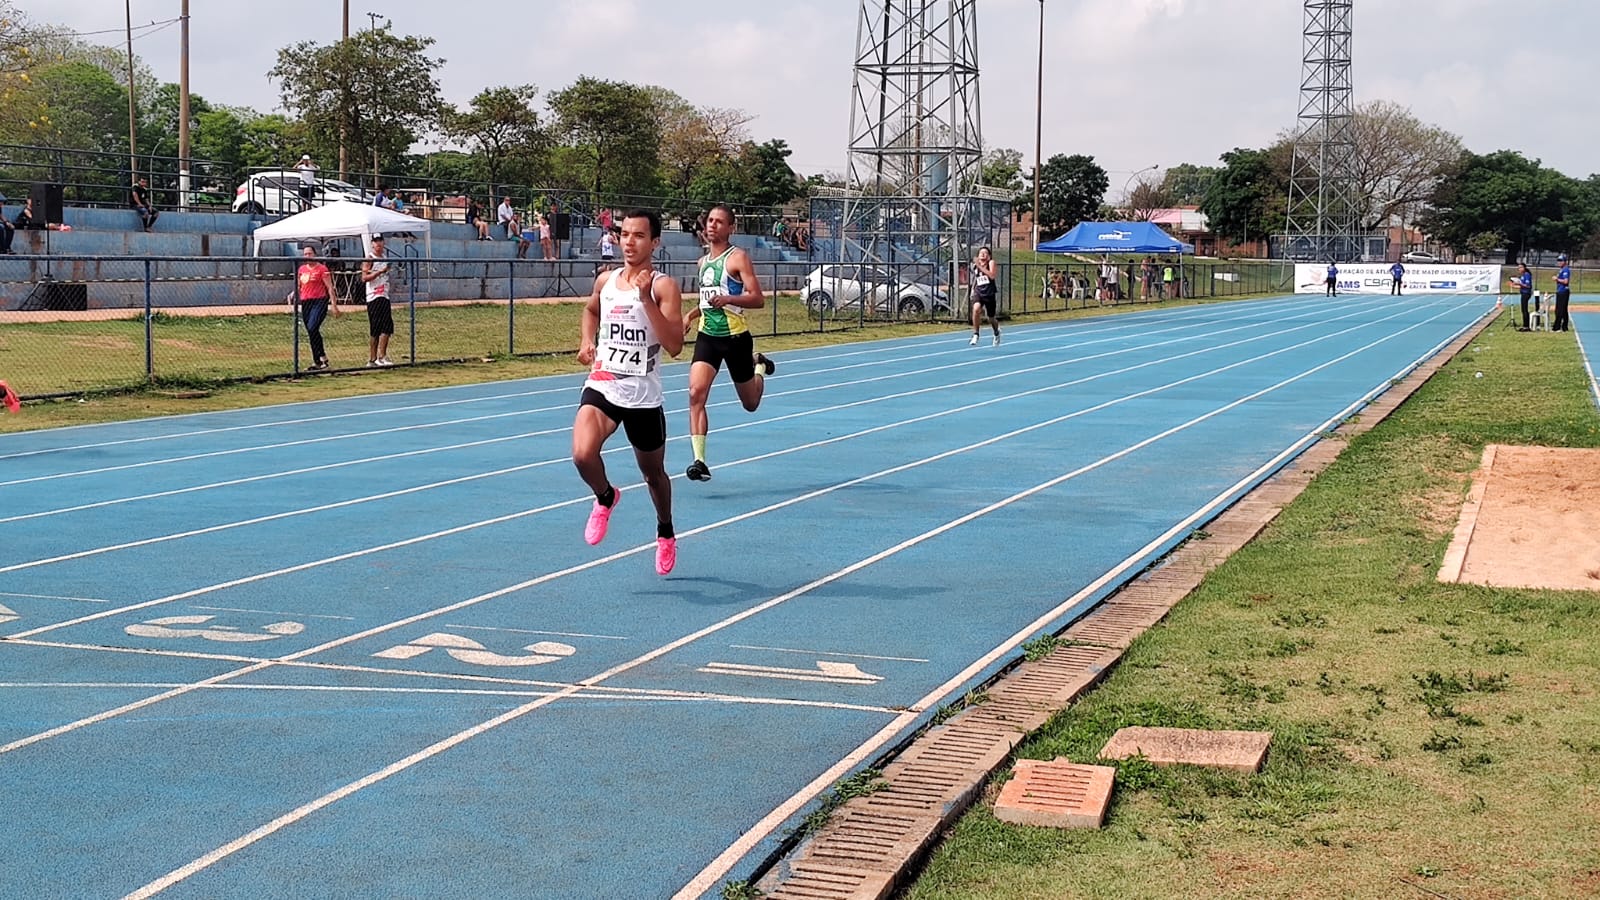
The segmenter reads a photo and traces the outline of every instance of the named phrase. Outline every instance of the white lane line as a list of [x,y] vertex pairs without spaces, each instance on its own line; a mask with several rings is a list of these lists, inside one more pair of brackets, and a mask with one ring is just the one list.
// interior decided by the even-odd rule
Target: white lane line
[[[643,665],[751,617],[859,571],[889,557],[1096,468],[1304,378],[1425,324],[1432,319],[1400,330],[1333,359],[1142,440],[1063,475],[1048,480],[948,522],[784,594],[736,613],[580,682],[589,687]],[[477,736],[575,693],[575,688],[544,696],[444,739],[301,806],[143,886],[127,897],[140,898],[151,896],[338,801],[445,752]],[[915,720],[915,712],[899,715],[894,722]]]
[[[395,432],[447,426],[516,416],[570,410],[571,404],[557,405],[434,422],[422,423],[364,432],[344,433],[270,444],[225,449],[202,454],[161,458],[115,466],[61,472],[2,482],[0,487],[32,483],[40,481],[125,470],[215,457],[381,435]],[[962,353],[960,349],[939,349],[930,353],[895,358],[896,363],[943,356],[967,357],[968,361],[950,365],[890,375],[882,375],[858,381],[823,385],[801,390],[790,390],[772,393],[769,397],[784,396],[853,385],[890,377],[919,376],[931,371],[981,364],[981,359],[971,359],[971,353]],[[1083,329],[1053,328],[1040,337],[1034,332],[1029,332],[1031,336],[1013,341],[1012,346],[1028,343],[1040,343],[1062,334],[1074,336]],[[874,361],[796,373],[801,376],[828,374],[860,368],[880,367],[885,363]],[[1113,327],[1087,331],[1092,335],[1132,329],[1133,325],[1119,324]],[[1166,330],[1179,330],[1202,327],[1212,322],[1205,321],[1197,323],[1182,323]],[[1063,348],[1054,346],[1028,352],[1058,352]],[[1126,336],[1117,335],[1085,343],[1101,343]],[[663,392],[668,395],[688,392],[686,387]],[[552,389],[526,393],[530,395],[557,392]],[[942,344],[918,345],[912,349],[921,349],[925,346],[946,346]],[[673,377],[686,377],[686,366],[683,373],[674,373]],[[1082,345],[1070,343],[1065,349],[1071,349]],[[727,401],[716,405],[727,405],[734,401]],[[445,402],[430,405],[450,405]]]
[[[522,472],[530,469],[567,462],[565,457],[465,475],[461,477],[279,513],[89,549],[0,567],[0,574],[164,542],[183,539],[392,498],[398,496]],[[1071,381],[1022,392],[1016,392],[932,414],[896,422],[816,443],[789,448],[782,452],[796,452],[845,439],[871,434],[888,427],[895,427],[971,410],[990,403],[1007,401],[1037,393],[1085,383],[1257,341],[1364,315],[1366,310],[1356,309],[1330,320],[1318,321],[1224,344],[1211,344],[1194,351],[1148,360],[1135,365],[1102,372]],[[991,374],[961,382],[924,387],[894,394],[882,394],[843,404],[809,409],[786,415],[734,423],[721,431],[753,427],[865,405],[991,381],[1002,380],[1013,375],[1039,371],[1198,339],[1192,336],[1157,343],[1057,361],[1023,369]],[[772,456],[771,454],[723,463],[723,468]],[[1226,329],[1206,337],[1254,328],[1249,324]],[[630,449],[621,445],[602,452],[613,455]],[[668,441],[688,440],[686,435],[680,435]],[[1399,317],[1399,312],[1378,321]],[[1292,321],[1296,316],[1279,321]]]
[[[875,705],[759,696],[692,694],[673,695],[644,690],[610,689],[606,692],[582,691],[569,698],[573,701],[696,703],[732,705],[787,706],[892,714],[900,710]],[[553,690],[530,690],[357,686],[302,684],[220,684],[207,687],[208,691],[333,693],[338,694],[368,694],[435,695],[505,697],[547,697]],[[161,690],[184,686],[184,682],[0,682],[0,689],[72,689],[99,690],[114,689]]]
[[95,603],[108,603],[112,601],[106,599],[26,593],[0,592],[0,597],[4,597],[28,599],[40,599]]
[[283,611],[197,605],[192,608],[205,611],[236,612],[277,616],[293,616],[301,618],[326,619],[348,621],[355,621],[355,617],[319,614],[290,611]]
[[[505,516],[497,516],[492,519],[484,519],[464,525],[456,525],[456,527],[416,536],[397,541],[354,551],[349,551],[320,559],[280,569],[239,578],[231,581],[223,581],[217,585],[207,586],[164,597],[158,597],[152,601],[146,601],[135,604],[126,605],[117,609],[76,618],[49,625],[39,626],[31,631],[22,631],[22,633],[14,634],[14,637],[30,637],[71,626],[81,625],[87,621],[92,621],[114,616],[124,612],[132,612],[156,605],[168,604],[175,601],[180,601],[221,589],[234,588],[268,578],[273,578],[284,575],[326,565],[372,554],[400,548],[415,543],[420,543],[445,536],[456,535],[456,533],[468,532],[475,528],[501,524],[528,516],[535,516],[541,512],[547,512],[576,504],[587,503],[590,499],[590,495],[582,495],[563,501],[559,501],[534,508],[516,512],[511,512]],[[754,456],[748,456],[742,460],[734,460],[722,464],[723,468],[730,468],[739,464],[755,463],[791,453],[797,453],[827,445],[854,439],[890,429],[897,428],[922,421],[928,421],[945,416],[991,405],[1004,400],[1016,399],[1048,391],[1057,391],[1062,388],[1066,388],[1102,378],[1108,378],[1113,375],[1118,375],[1154,365],[1159,365],[1174,359],[1180,359],[1187,356],[1196,356],[1238,344],[1243,344],[1258,340],[1266,340],[1266,336],[1258,336],[1258,338],[1246,338],[1231,344],[1219,344],[1210,348],[1204,348],[1174,357],[1165,357],[1165,359],[1151,360],[1110,372],[1095,373],[1078,379],[1057,384],[1049,384],[1040,388],[1036,388],[1031,391],[1021,391],[1001,397],[994,397],[994,399],[985,399],[958,407],[952,408],[905,420],[882,424],[841,436],[829,437],[806,444],[796,445],[760,455]],[[1297,349],[1305,348],[1313,344],[1360,330],[1371,327],[1405,315],[1411,311],[1398,311],[1375,320],[1364,320],[1353,327],[1348,328],[1325,335],[1319,335],[1309,340],[1283,348],[1279,348],[1256,357],[1249,357],[1213,370],[1197,375],[1188,376],[1182,380],[1137,392],[1113,399],[1091,407],[1087,407],[1065,416],[1061,416],[1058,420],[1053,420],[1013,432],[990,440],[998,440],[1012,437],[1035,428],[1041,428],[1047,424],[1055,424],[1078,415],[1086,415],[1117,404],[1149,395],[1159,391],[1174,388],[1180,384],[1185,384],[1215,375],[1219,373],[1266,359]],[[828,488],[822,488],[821,492],[813,492],[813,495],[804,495],[802,500],[810,500],[811,496],[818,496],[841,487],[846,487],[857,482],[842,482],[842,485]],[[7,572],[14,569],[25,569],[31,565],[43,564],[41,562],[26,562],[26,564],[20,564],[0,569],[0,573]],[[534,468],[563,460],[550,460],[539,463],[528,463],[522,468]],[[1333,319],[1357,319],[1362,315],[1362,311],[1358,311]],[[1298,330],[1315,327],[1315,325],[1305,325],[1300,328],[1286,328],[1282,331],[1277,331],[1282,335],[1285,331]],[[866,478],[882,476],[890,472],[899,471],[899,469],[889,469],[884,472],[879,472]],[[106,552],[103,548],[98,551],[82,551],[76,556],[89,556],[95,552]],[[782,504],[776,504],[759,512],[765,512],[781,508]],[[931,456],[922,461],[941,460],[945,455]],[[624,488],[642,487],[642,482],[635,482],[635,485],[624,485]],[[868,399],[866,400],[858,400],[858,404],[866,404],[866,402],[877,402],[878,399]],[[732,519],[722,520],[727,524],[739,521],[739,516]],[[654,544],[642,544],[639,549],[653,548]],[[950,453],[965,452],[965,448],[959,448],[953,452],[947,452],[946,456]],[[986,441],[981,444],[971,445],[967,448],[988,445]],[[218,525],[210,530],[221,530],[222,525]],[[680,538],[697,532],[685,532]],[[150,543],[164,538],[150,538]],[[931,391],[929,389],[919,389],[915,392]],[[418,488],[410,488],[410,490],[418,490]],[[286,514],[278,514],[278,516],[286,516]],[[486,477],[484,476],[469,476],[473,477]],[[53,560],[46,560],[46,562],[53,562]],[[671,476],[676,478],[683,476]]]
[[797,654],[809,656],[824,656],[886,661],[898,661],[918,663],[929,663],[930,659],[839,652],[751,645],[731,644],[730,648],[736,649]]
[[523,629],[489,626],[477,626],[449,623],[443,623],[442,627],[461,630],[471,630],[523,634],[621,641],[631,639],[624,636]]
[[[850,771],[876,753],[927,710],[1083,602],[1147,562],[1149,556],[1212,515],[1249,486],[1273,472],[1317,440],[1321,434],[1363,406],[1388,386],[1386,381],[1305,434],[1301,438],[1130,555],[1052,609],[1037,618],[927,694],[858,747],[774,809],[741,836],[674,895],[674,900],[693,900],[709,890],[777,828]],[[1360,353],[1388,339],[1384,338],[1250,396],[1258,397]],[[1402,369],[1391,380],[1397,380],[1454,340],[1454,335]],[[1248,401],[1249,396],[1228,406]],[[1432,319],[1403,330],[1419,327]]]

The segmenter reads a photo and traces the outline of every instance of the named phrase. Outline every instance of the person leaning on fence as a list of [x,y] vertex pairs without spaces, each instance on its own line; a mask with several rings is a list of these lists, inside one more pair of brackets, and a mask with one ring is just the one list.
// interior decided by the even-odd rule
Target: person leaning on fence
[[140,177],[130,192],[130,205],[137,213],[141,221],[143,230],[149,232],[159,216],[159,212],[155,210],[151,202],[148,181],[145,177]]
[[373,236],[371,257],[363,262],[360,276],[366,287],[366,307],[369,324],[369,366],[386,367],[393,365],[386,355],[390,337],[395,333],[391,305],[389,273],[390,265],[387,258],[382,234]]
[[300,182],[298,193],[301,211],[312,209],[316,185],[316,173],[318,168],[312,161],[310,155],[306,154],[301,157],[295,168],[299,172]]
[[[331,310],[334,315],[339,314],[334,299],[336,294],[333,277],[327,266],[316,258],[316,248],[309,243],[301,247],[301,255],[304,261],[298,269],[297,284],[300,314],[303,318],[310,344],[314,362],[307,371],[324,371],[330,368],[320,328]],[[291,293],[288,299],[291,304],[296,300],[295,294]]]

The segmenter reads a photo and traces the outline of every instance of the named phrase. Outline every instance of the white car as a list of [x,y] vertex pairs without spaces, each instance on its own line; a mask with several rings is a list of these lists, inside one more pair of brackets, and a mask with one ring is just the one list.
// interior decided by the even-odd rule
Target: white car
[[[301,211],[300,189],[302,184],[299,172],[292,169],[260,171],[252,174],[237,188],[232,211],[253,214],[293,214]],[[374,196],[353,185],[336,179],[318,178],[313,192],[312,207],[340,201],[370,203]]]
[[1436,255],[1422,251],[1411,251],[1401,255],[1401,261],[1408,263],[1439,263],[1443,261]]
[[870,296],[869,311],[879,315],[921,316],[932,310],[947,316],[952,311],[945,291],[931,282],[929,273],[915,268],[904,270],[898,276],[894,271],[867,264],[844,263],[821,266],[811,271],[806,278],[804,293],[807,309],[814,313],[825,313],[859,306],[864,296]]

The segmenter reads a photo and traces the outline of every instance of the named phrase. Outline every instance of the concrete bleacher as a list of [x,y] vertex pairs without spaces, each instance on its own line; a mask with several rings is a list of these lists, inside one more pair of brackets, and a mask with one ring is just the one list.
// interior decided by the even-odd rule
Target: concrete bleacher
[[[71,208],[63,212],[70,232],[35,230],[17,231],[11,257],[0,257],[0,309],[16,309],[46,274],[55,281],[87,285],[88,309],[143,308],[147,260],[156,288],[151,299],[160,306],[225,306],[281,303],[298,254],[296,244],[277,242],[265,245],[258,260],[251,235],[255,228],[278,218],[221,212],[163,211],[151,232],[144,232],[133,209]],[[415,299],[504,301],[514,293],[517,298],[571,296],[586,290],[599,259],[599,228],[575,228],[570,240],[561,243],[559,260],[542,262],[537,242],[527,249],[528,264],[503,265],[516,259],[516,243],[494,228],[495,241],[478,241],[475,229],[462,223],[430,222],[431,259],[419,265]],[[656,259],[676,274],[703,252],[692,233],[665,230]],[[799,263],[792,250],[759,235],[734,235],[734,243],[746,250],[757,265]],[[419,234],[390,240],[391,251],[403,259],[421,259],[425,245]],[[355,239],[339,240],[339,253],[353,267],[363,251]],[[414,293],[402,274],[395,295],[409,300]],[[20,206],[7,206],[6,217],[13,220]]]

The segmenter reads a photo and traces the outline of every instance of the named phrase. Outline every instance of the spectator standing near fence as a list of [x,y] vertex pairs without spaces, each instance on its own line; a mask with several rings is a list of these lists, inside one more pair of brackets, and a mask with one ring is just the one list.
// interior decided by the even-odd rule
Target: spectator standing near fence
[[385,248],[384,236],[380,234],[371,238],[371,256],[363,262],[360,276],[366,287],[366,307],[369,325],[369,366],[386,367],[393,365],[387,357],[387,348],[394,329],[391,305],[389,272],[390,267]]
[[1391,296],[1399,296],[1403,295],[1403,280],[1405,272],[1405,268],[1400,261],[1396,261],[1392,266],[1390,271],[1392,277]]
[[1337,296],[1337,287],[1338,269],[1335,262],[1331,261],[1327,265],[1325,280],[1325,296]]
[[1108,300],[1115,301],[1114,292],[1117,286],[1118,276],[1116,266],[1110,261],[1108,253],[1103,257],[1099,272],[1099,287],[1097,291],[1097,300],[1103,304]]
[[1162,300],[1177,298],[1175,291],[1177,274],[1175,265],[1170,261],[1163,263],[1161,294]]
[[159,212],[155,210],[151,201],[147,177],[140,177],[130,192],[130,206],[135,210],[139,217],[144,231],[148,232],[159,216]]
[[[331,311],[336,315],[337,307],[333,305],[336,292],[332,275],[327,266],[316,258],[316,248],[308,243],[301,247],[301,254],[304,261],[298,269],[297,284],[300,313],[304,321],[313,357],[313,364],[307,371],[323,371],[330,368],[320,328]],[[294,302],[295,296],[291,293],[290,302]]]
[[318,167],[313,163],[309,154],[304,154],[294,168],[299,172],[300,179],[299,194],[301,211],[309,210],[312,206],[315,194]]
[[1569,330],[1568,310],[1570,299],[1570,280],[1571,276],[1569,258],[1566,254],[1562,254],[1557,258],[1560,267],[1555,278],[1556,289],[1554,311],[1550,327],[1551,331],[1565,332]]
[[548,260],[556,260],[556,253],[554,247],[554,234],[551,219],[544,214],[540,214],[538,220],[539,241],[541,248],[542,258]]
[[616,238],[610,227],[602,227],[600,236],[598,249],[603,264],[610,264],[615,260],[616,248]]

